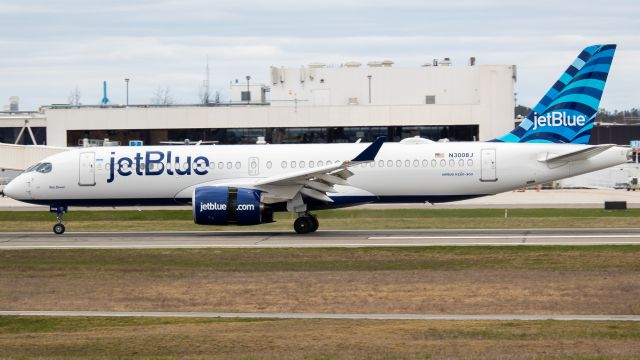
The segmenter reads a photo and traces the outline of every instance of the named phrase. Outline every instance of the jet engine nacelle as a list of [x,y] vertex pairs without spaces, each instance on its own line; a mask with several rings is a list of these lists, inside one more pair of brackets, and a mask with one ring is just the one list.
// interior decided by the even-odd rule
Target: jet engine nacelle
[[227,187],[205,186],[194,189],[192,200],[194,223],[204,225],[226,225],[230,224],[245,225],[254,225],[267,222],[272,222],[272,213],[261,204],[260,199],[261,191],[250,189]]

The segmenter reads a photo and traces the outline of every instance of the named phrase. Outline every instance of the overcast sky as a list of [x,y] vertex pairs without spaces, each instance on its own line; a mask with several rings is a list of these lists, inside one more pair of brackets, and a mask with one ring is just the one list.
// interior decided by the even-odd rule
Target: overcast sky
[[438,58],[450,57],[455,66],[465,66],[470,56],[475,56],[480,64],[516,64],[518,68],[518,103],[533,106],[585,46],[601,43],[617,43],[618,48],[601,106],[608,109],[626,109],[640,106],[640,0],[581,1],[423,0],[327,0],[295,1],[121,0],[0,0],[0,105],[7,104],[9,95],[20,96],[21,110],[32,110],[43,104],[66,103],[71,90],[78,86],[83,104],[98,104],[102,97],[102,80],[108,82],[111,103],[125,103],[125,78],[130,78],[130,104],[148,103],[159,86],[169,87],[178,103],[197,103],[208,55],[211,71],[211,88],[227,94],[230,81],[250,75],[255,82],[269,83],[270,65],[296,67],[313,62],[338,64],[353,60],[363,62],[387,59],[395,61],[395,66],[414,67]]

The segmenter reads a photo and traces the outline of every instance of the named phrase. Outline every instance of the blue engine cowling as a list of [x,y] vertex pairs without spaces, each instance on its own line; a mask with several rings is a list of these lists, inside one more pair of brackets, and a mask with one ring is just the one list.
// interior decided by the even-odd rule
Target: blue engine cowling
[[225,225],[229,224],[246,225],[254,225],[266,222],[273,222],[271,212],[266,211],[264,206],[260,201],[260,196],[261,192],[258,190],[228,187],[204,186],[195,189],[193,195],[192,202],[194,223],[204,225]]

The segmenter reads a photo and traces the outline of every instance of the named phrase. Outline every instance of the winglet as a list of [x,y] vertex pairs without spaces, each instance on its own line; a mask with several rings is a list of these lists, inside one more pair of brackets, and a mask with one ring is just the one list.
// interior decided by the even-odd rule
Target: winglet
[[362,162],[373,161],[375,158],[386,138],[385,136],[379,136],[376,140],[350,162]]

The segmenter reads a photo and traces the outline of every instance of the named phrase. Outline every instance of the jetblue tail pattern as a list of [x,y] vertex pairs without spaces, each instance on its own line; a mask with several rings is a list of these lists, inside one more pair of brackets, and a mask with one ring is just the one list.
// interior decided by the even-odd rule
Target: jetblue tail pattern
[[573,63],[533,109],[531,113],[512,132],[491,141],[504,142],[572,143],[579,144],[588,144],[597,111],[613,58],[616,46],[614,44],[589,46],[582,51]]

